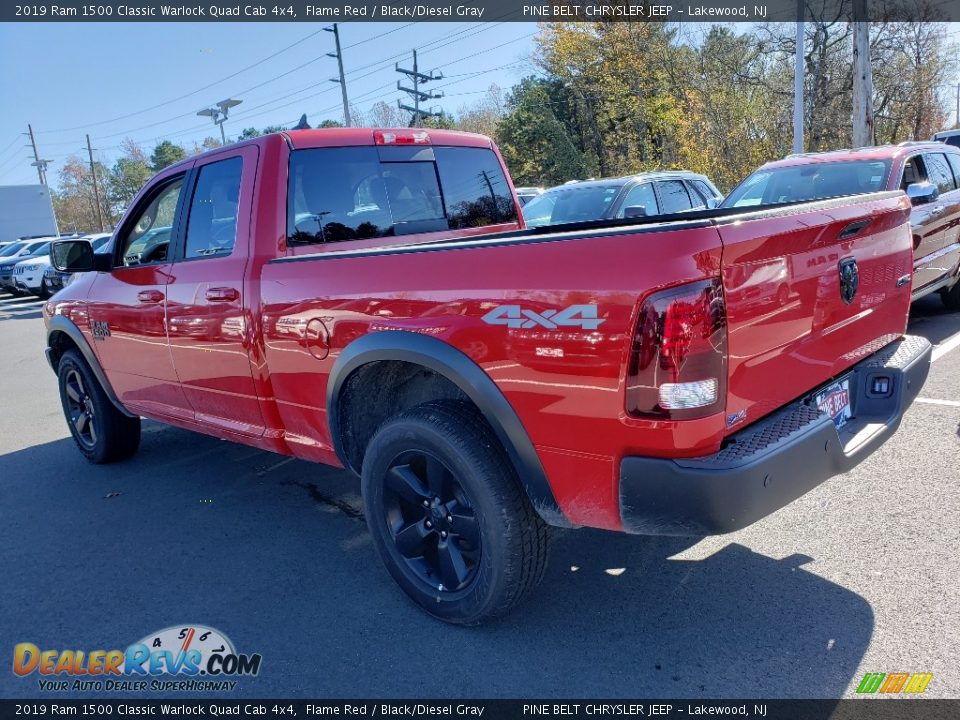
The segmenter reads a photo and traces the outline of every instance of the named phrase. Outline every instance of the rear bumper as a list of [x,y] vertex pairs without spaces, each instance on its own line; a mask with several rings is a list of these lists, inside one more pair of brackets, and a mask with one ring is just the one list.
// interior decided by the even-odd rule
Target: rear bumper
[[[903,414],[918,394],[928,374],[932,347],[925,338],[907,336],[857,364],[842,377],[849,377],[853,418],[838,432],[829,416],[819,411],[810,396],[785,407],[731,437],[724,449],[708,457],[676,460],[640,457],[623,458],[620,472],[620,510],[624,531],[652,535],[710,535],[736,531],[779,509],[831,477],[850,470],[884,442],[898,428]],[[870,392],[876,378],[890,378],[889,392],[881,395]]]

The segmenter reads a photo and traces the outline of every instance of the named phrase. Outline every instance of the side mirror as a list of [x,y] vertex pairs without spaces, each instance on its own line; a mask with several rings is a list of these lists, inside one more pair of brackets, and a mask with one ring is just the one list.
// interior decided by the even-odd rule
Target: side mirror
[[715,197],[710,197],[706,199],[706,207],[709,209],[713,209],[718,208],[719,202]]
[[50,255],[52,265],[59,271],[71,273],[79,272],[102,271],[110,269],[110,255],[96,255],[89,241],[85,240],[59,240],[52,243]]
[[907,195],[913,205],[920,205],[933,202],[939,197],[939,191],[936,185],[928,181],[909,184],[906,190]]
[[624,218],[632,218],[647,217],[648,213],[645,206],[641,205],[637,205],[635,206],[628,206],[624,208]]

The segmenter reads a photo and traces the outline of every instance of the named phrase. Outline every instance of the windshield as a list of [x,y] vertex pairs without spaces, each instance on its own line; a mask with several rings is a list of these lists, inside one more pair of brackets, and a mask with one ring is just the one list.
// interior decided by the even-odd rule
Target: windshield
[[21,243],[14,243],[4,248],[0,252],[0,257],[9,257],[14,255],[20,251],[21,249],[25,247],[26,243],[19,242]]
[[614,199],[620,190],[621,186],[596,185],[592,186],[549,191],[530,200],[522,209],[525,222],[528,227],[536,227],[555,224],[583,222],[606,218]]
[[884,190],[890,167],[890,160],[874,160],[870,161],[843,161],[812,163],[757,170],[729,194],[720,207],[750,207],[800,202],[880,191]]

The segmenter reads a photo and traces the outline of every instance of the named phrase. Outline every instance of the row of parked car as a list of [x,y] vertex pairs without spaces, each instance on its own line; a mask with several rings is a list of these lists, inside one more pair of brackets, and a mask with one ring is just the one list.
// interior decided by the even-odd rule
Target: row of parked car
[[[914,300],[938,291],[947,308],[960,311],[960,130],[938,134],[934,141],[915,141],[849,150],[796,154],[767,164],[756,170],[724,197],[706,176],[684,171],[644,173],[620,178],[570,182],[547,190],[534,187],[516,188],[527,227],[538,227],[684,213],[713,208],[766,208],[780,205],[882,191],[905,191],[912,203],[911,218],[915,254],[912,280]],[[785,286],[773,298],[786,299],[790,288]],[[758,269],[757,277],[772,272],[772,268]]]
[[45,299],[69,284],[71,278],[70,274],[59,272],[52,265],[49,254],[51,242],[60,239],[87,239],[92,245],[95,252],[109,252],[110,233],[85,234],[75,233],[68,235],[52,236],[22,239],[11,242],[0,242],[0,292],[8,292],[14,294],[30,294]]

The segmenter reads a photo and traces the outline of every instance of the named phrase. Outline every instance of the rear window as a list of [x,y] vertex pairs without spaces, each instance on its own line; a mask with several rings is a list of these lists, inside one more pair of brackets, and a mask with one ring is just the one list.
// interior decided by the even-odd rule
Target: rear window
[[552,190],[533,199],[524,206],[523,213],[526,224],[530,227],[601,220],[607,217],[613,202],[623,186],[590,185]]
[[884,190],[890,167],[890,160],[870,161],[843,161],[806,164],[758,170],[741,183],[722,203],[722,207],[742,207],[774,205],[808,201],[880,191]]
[[0,257],[6,257],[13,256],[25,247],[27,245],[24,243],[15,243],[3,248],[0,252]]
[[516,221],[516,213],[510,188],[495,154],[489,149],[411,146],[326,148],[294,151],[291,157],[288,196],[288,241],[292,244],[314,244],[485,226]]

